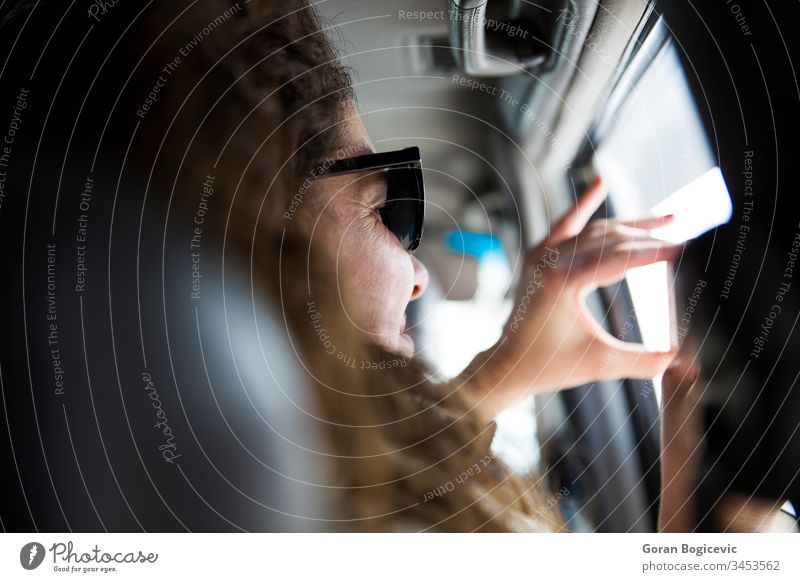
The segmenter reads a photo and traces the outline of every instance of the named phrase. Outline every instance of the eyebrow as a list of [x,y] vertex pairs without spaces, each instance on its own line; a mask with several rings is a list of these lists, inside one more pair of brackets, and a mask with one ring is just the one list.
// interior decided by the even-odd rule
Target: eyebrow
[[371,155],[376,153],[374,149],[370,143],[366,141],[359,141],[343,147],[327,150],[323,159],[319,160],[315,167],[320,167],[326,164],[343,160],[367,155]]
[[344,152],[346,155],[342,156],[342,159],[365,155],[376,154],[375,150],[371,143],[364,141],[360,141],[345,148],[340,148],[336,153]]

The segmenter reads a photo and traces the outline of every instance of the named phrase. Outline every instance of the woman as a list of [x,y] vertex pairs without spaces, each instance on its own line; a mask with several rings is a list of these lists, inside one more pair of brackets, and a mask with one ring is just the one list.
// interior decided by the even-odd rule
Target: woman
[[[450,383],[436,383],[418,360],[406,326],[406,306],[425,292],[429,273],[410,250],[420,229],[405,194],[396,200],[394,170],[405,171],[406,187],[413,163],[354,171],[375,150],[357,113],[347,71],[341,67],[311,8],[302,1],[282,4],[250,2],[234,12],[171,70],[156,105],[141,119],[133,149],[141,167],[152,170],[155,181],[192,212],[191,194],[214,167],[215,185],[216,229],[249,260],[259,283],[284,313],[324,416],[342,498],[339,529],[398,530],[413,529],[520,531],[565,529],[556,510],[542,511],[551,505],[542,480],[524,480],[512,474],[489,450],[494,427],[490,417],[525,395],[616,377],[650,378],[666,370],[675,353],[655,353],[611,337],[591,318],[582,301],[589,290],[620,280],[628,269],[672,258],[679,249],[652,238],[649,231],[670,221],[668,216],[631,222],[589,219],[605,198],[603,183],[596,181],[539,246],[526,254],[516,302],[530,302],[523,317],[508,320],[500,340]],[[664,396],[665,455],[663,461],[665,505],[660,529],[690,529],[688,494],[697,444],[691,387],[696,376],[682,366],[669,371]],[[166,2],[149,11],[139,47],[144,62],[135,70],[140,88],[152,85],[153,73],[178,54],[186,39],[231,7],[222,0],[208,0],[189,9]],[[552,261],[532,301],[526,290],[542,255]],[[163,145],[154,149],[152,136],[163,137]]]

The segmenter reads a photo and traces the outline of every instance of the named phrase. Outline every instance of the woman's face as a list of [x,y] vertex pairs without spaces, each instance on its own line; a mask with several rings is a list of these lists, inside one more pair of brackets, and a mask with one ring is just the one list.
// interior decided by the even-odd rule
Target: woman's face
[[[317,182],[318,191],[322,193],[323,205],[316,205],[312,234],[312,251],[322,253],[322,259],[335,266],[339,299],[351,324],[363,331],[377,344],[400,355],[411,357],[414,353],[414,342],[406,332],[406,309],[409,302],[419,297],[427,286],[429,277],[426,267],[405,249],[397,237],[384,226],[377,211],[386,199],[386,185],[383,173],[360,173],[328,177]],[[374,153],[374,147],[358,115],[352,110],[352,118],[347,124],[348,157]]]

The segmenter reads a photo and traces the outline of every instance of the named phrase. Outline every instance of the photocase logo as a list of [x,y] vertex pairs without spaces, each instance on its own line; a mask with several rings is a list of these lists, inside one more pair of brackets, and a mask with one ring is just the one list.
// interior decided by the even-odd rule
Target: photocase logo
[[45,557],[45,549],[43,545],[37,542],[29,542],[23,546],[20,552],[20,562],[23,568],[27,570],[32,570],[41,565]]

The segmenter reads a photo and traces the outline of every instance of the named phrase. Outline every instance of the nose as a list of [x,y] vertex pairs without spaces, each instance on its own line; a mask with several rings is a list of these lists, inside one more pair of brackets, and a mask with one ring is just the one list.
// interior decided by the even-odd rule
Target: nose
[[427,269],[421,261],[413,255],[411,255],[411,259],[414,271],[414,286],[412,292],[411,299],[412,301],[418,299],[423,294],[427,287],[429,282],[429,274]]

